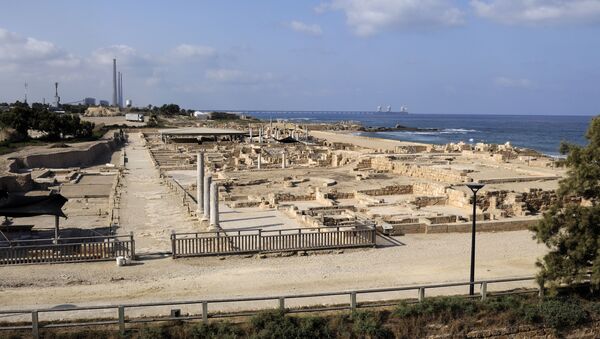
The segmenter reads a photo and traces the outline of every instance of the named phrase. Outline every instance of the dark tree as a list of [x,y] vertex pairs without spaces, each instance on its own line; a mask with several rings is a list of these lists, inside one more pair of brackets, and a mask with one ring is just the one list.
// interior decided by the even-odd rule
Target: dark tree
[[560,183],[556,200],[544,214],[543,218],[533,229],[536,238],[547,245],[550,250],[537,264],[541,268],[538,277],[538,282],[552,288],[562,283],[570,283],[582,280],[582,274],[591,273],[592,286],[596,288],[600,287],[600,207],[599,203],[600,195],[600,117],[596,117],[592,121],[586,134],[588,145],[584,147],[564,143],[561,147],[561,152],[568,155],[565,162],[568,169],[567,176]]

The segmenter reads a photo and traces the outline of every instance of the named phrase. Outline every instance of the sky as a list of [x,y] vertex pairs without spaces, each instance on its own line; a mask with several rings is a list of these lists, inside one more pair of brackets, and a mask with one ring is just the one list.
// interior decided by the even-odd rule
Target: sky
[[600,113],[600,0],[343,0],[135,1],[131,0],[109,1],[20,1],[0,1],[0,102],[23,100],[27,81],[29,102],[53,101],[54,82],[58,82],[62,103],[73,102],[89,97],[108,100],[112,99],[112,59],[116,57],[119,69],[123,74],[124,96],[138,106],[176,103],[185,108],[204,110],[374,110],[380,105],[398,110],[405,104],[411,113],[592,115]]

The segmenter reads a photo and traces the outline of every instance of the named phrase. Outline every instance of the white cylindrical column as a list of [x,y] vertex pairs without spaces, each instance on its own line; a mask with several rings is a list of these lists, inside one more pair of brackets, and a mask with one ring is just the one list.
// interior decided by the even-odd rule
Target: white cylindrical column
[[252,143],[253,132],[251,126],[249,129],[249,142]]
[[204,153],[200,151],[197,155],[197,190],[196,194],[197,208],[197,216],[199,217],[203,214],[204,206],[203,200],[204,196]]
[[261,127],[259,130],[259,143],[262,144],[263,142],[263,130]]
[[286,155],[284,151],[282,154],[282,169],[285,169],[286,167]]
[[210,188],[212,180],[212,179],[211,175],[207,175],[204,177],[203,198],[203,214],[202,219],[203,221],[207,221],[209,220],[210,210]]
[[257,157],[257,169],[259,169],[260,171],[261,167],[262,157],[260,153],[259,153]]
[[219,226],[219,221],[218,198],[218,184],[214,182],[212,182],[210,186],[210,200],[211,204],[210,209],[210,227],[213,228],[218,228]]

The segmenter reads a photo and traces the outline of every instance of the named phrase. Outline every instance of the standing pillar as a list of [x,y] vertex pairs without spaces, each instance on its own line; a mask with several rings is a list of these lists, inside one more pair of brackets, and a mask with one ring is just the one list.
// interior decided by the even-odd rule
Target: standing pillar
[[263,130],[261,127],[259,130],[259,144],[262,144],[263,142]]
[[204,194],[203,201],[203,212],[202,221],[207,221],[209,220],[210,208],[210,188],[212,180],[212,179],[211,175],[207,175],[204,177],[203,194]]
[[308,128],[305,124],[305,141],[308,141]]
[[200,151],[197,155],[197,190],[196,194],[197,208],[197,216],[200,217],[202,216],[204,209],[204,153]]
[[252,138],[253,136],[252,129],[250,126],[249,131],[249,142],[252,143]]
[[261,165],[262,159],[261,153],[259,153],[257,159],[257,169],[261,170],[259,169],[261,169]]
[[59,234],[59,216],[55,216],[55,231],[54,244],[58,244]]
[[282,169],[285,169],[286,167],[286,156],[285,152],[282,152]]
[[272,118],[270,118],[269,131],[270,138],[274,137],[273,136],[273,125]]
[[217,183],[213,182],[210,186],[210,200],[211,204],[210,209],[210,228],[218,228],[219,226],[219,221],[218,198],[218,187]]

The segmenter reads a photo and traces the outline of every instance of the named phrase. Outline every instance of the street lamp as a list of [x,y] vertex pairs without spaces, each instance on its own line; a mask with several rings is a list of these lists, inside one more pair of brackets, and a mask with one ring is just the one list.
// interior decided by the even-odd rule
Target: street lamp
[[475,244],[476,236],[475,238],[476,232],[476,203],[477,193],[480,189],[484,187],[484,184],[478,183],[469,183],[465,185],[473,192],[473,204],[472,227],[472,231],[471,254],[470,277],[469,295],[474,295],[474,289],[475,259]]

